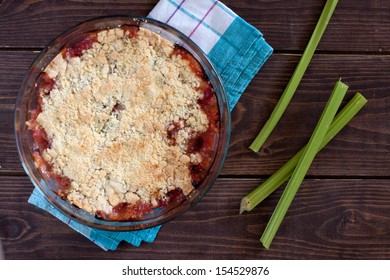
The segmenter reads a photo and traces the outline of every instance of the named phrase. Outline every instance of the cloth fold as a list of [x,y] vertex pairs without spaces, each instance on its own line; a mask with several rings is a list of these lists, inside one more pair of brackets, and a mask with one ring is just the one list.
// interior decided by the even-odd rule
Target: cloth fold
[[[262,33],[257,29],[248,23],[219,1],[213,0],[161,0],[150,13],[148,17],[164,22],[178,29],[194,41],[203,51],[213,64],[221,78],[228,96],[230,110],[232,110],[250,82],[272,53],[273,49],[265,40]],[[138,247],[142,242],[153,242],[156,237],[161,226],[143,230],[123,232],[114,232],[91,228],[68,218],[51,205],[44,197],[39,189],[35,188],[28,201],[30,203],[50,213],[80,233],[105,250],[115,250],[120,242],[124,241]]]

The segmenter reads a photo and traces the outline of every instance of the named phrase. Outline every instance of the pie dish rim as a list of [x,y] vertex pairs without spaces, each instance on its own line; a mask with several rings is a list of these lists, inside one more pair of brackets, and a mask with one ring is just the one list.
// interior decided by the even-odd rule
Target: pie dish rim
[[[15,109],[15,135],[19,156],[24,169],[35,187],[39,189],[51,205],[66,216],[82,224],[96,228],[115,231],[124,231],[148,228],[162,224],[182,214],[194,206],[210,189],[219,175],[227,153],[230,137],[230,113],[228,105],[228,99],[220,78],[208,58],[193,41],[176,29],[164,23],[149,18],[129,16],[111,16],[91,19],[83,22],[69,29],[57,37],[42,50],[28,70],[20,87]],[[214,160],[209,172],[202,184],[189,194],[186,200],[178,206],[162,214],[156,213],[150,217],[142,220],[122,222],[97,219],[94,215],[76,207],[58,196],[52,189],[35,165],[31,152],[32,142],[25,123],[28,118],[28,108],[34,100],[31,94],[36,78],[67,42],[74,36],[87,32],[116,27],[123,25],[136,25],[153,31],[176,44],[180,45],[189,51],[201,64],[215,91],[218,101],[220,117],[220,128],[218,145]]]

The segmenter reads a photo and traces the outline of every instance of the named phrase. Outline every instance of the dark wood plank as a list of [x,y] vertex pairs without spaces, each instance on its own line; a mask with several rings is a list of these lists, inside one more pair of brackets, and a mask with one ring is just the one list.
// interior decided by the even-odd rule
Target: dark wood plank
[[5,173],[18,173],[23,172],[19,159],[16,147],[14,132],[14,111],[17,95],[24,76],[36,56],[37,56],[38,52],[27,51],[29,52],[0,52],[0,128],[0,145],[1,149],[0,164],[0,174]]
[[[388,78],[390,74],[390,2],[381,0],[340,0],[316,54],[293,100],[278,126],[258,155],[248,150],[248,146],[267,119],[284,89],[314,28],[326,0],[258,1],[243,1],[223,0],[225,4],[260,30],[276,51],[250,85],[232,113],[232,137],[228,155],[220,177],[212,189],[197,206],[180,217],[164,225],[155,242],[142,244],[138,249],[123,242],[115,252],[106,252],[49,214],[26,202],[34,186],[25,175],[18,158],[13,131],[13,112],[18,90],[24,74],[39,51],[54,37],[75,24],[94,17],[121,14],[146,16],[159,0],[112,1],[88,0],[62,1],[0,0],[0,235],[7,259],[390,259],[390,99]],[[317,157],[278,233],[270,250],[263,249],[258,241],[282,192],[278,190],[250,213],[238,214],[240,199],[276,170],[306,143],[335,83],[340,77],[351,86],[346,99],[350,99],[355,91],[361,91],[370,102],[359,114]]]
[[[18,1],[6,0],[0,2],[0,46],[5,47],[28,48],[41,48],[45,46],[56,36],[68,29],[81,22],[92,18],[113,15],[123,15],[146,16],[158,1],[156,0],[149,0],[125,1],[26,1]],[[30,34],[33,29],[33,36]]]
[[[158,1],[154,0],[119,1],[39,1],[5,0],[0,2],[0,47],[29,48],[42,48],[55,36],[79,22],[95,17],[122,14],[140,16],[146,16]],[[225,0],[224,3],[234,11],[263,32],[267,39],[276,50],[282,51],[297,50],[302,51],[306,45],[315,26],[324,5],[325,0],[263,1],[241,1]],[[369,0],[362,1],[344,0],[339,2],[338,6],[318,49],[322,51],[389,52],[390,40],[390,19],[387,12],[390,8],[390,2],[381,0]]]
[[[387,52],[390,50],[387,35],[390,30],[390,19],[388,15],[390,8],[390,2],[381,0],[345,0],[339,1],[325,33],[318,47],[319,51],[346,52]],[[223,2],[229,5],[234,11],[260,30],[275,49],[280,51],[299,50],[303,50],[306,46],[315,27],[326,1],[299,0],[281,1],[236,1],[231,0]]]
[[241,197],[262,181],[255,179],[220,179],[207,195],[190,211],[163,226],[155,242],[142,244],[138,249],[123,242],[115,252],[106,252],[49,214],[27,203],[28,196],[33,187],[26,177],[2,177],[0,184],[0,233],[3,242],[6,258],[11,259],[390,259],[390,253],[390,180],[305,180],[283,222],[270,250],[264,250],[258,240],[281,194],[281,190],[277,191],[250,213],[238,214],[239,204]]
[[[232,113],[232,137],[228,155],[222,172],[224,176],[238,175],[267,176],[275,171],[306,143],[336,81],[341,77],[351,86],[346,101],[357,91],[362,92],[369,101],[365,108],[358,115],[318,156],[309,174],[310,176],[379,177],[390,177],[390,101],[388,77],[390,76],[390,56],[328,55],[316,55],[283,118],[258,155],[252,152],[247,148],[269,116],[286,84],[299,58],[295,55],[274,54],[254,79]],[[0,156],[0,174],[23,173],[16,150],[13,132],[13,112],[18,90],[25,72],[37,53],[22,51],[15,52],[7,51],[0,51],[0,133],[0,145],[2,149]]]
[[317,157],[309,173],[314,176],[373,176],[390,177],[390,101],[388,77],[386,73],[390,72],[390,56],[330,55],[319,55],[315,56],[296,93],[281,120],[259,153],[255,154],[247,148],[253,140],[270,115],[286,85],[298,61],[299,57],[292,55],[278,55],[274,54],[252,82],[232,113],[232,136],[229,153],[223,169],[223,174],[250,175],[270,175],[289,159],[302,147],[306,144],[325,105],[336,81],[340,78],[350,86],[344,104],[357,92],[361,92],[368,100],[367,104],[347,126]]

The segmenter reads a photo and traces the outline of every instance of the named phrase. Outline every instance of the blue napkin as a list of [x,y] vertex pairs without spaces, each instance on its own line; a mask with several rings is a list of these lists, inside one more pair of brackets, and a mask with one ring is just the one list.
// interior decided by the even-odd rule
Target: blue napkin
[[182,32],[190,38],[201,48],[211,61],[219,74],[229,97],[229,102],[230,110],[232,110],[249,83],[273,52],[272,48],[265,40],[261,32],[248,23],[219,1],[213,0],[161,0],[150,13],[149,17],[166,23],[174,27]]
[[161,226],[158,226],[153,228],[135,231],[119,232],[115,232],[92,228],[92,227],[85,226],[69,218],[60,212],[53,206],[48,201],[43,194],[38,188],[35,188],[29,198],[28,202],[50,213],[75,230],[80,233],[105,250],[115,250],[121,241],[125,241],[135,246],[139,246],[142,241],[149,242],[153,242]]
[[[230,111],[232,110],[249,83],[272,53],[273,49],[264,39],[262,33],[241,18],[219,1],[211,0],[161,0],[150,13],[149,17],[166,23],[181,31],[193,40],[205,53],[210,59],[220,76],[228,95]],[[88,227],[68,218],[52,206],[44,197],[40,190],[36,188],[31,195],[28,202],[50,213],[80,233],[105,250],[115,250],[122,240],[135,246],[139,246],[142,242],[153,242],[158,233],[160,226],[145,230],[122,232],[112,232]]]

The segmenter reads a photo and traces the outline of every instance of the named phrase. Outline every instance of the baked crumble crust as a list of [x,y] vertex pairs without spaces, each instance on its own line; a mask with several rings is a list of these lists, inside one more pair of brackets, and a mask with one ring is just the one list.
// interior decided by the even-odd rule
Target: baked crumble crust
[[[172,43],[151,31],[139,27],[136,37],[128,36],[126,29],[116,28],[98,32],[96,41],[80,57],[60,54],[43,71],[56,82],[50,94],[42,93],[42,111],[36,119],[38,126],[44,129],[50,141],[50,147],[44,150],[41,155],[52,167],[54,172],[71,180],[71,187],[66,194],[67,200],[90,213],[104,212],[111,213],[114,207],[121,203],[135,204],[139,202],[157,206],[159,200],[166,200],[167,193],[179,187],[186,196],[193,189],[189,165],[202,162],[202,155],[196,151],[188,152],[188,140],[194,135],[205,132],[209,125],[209,120],[196,100],[203,99],[203,92],[198,90],[203,80],[191,70],[187,60],[176,54]],[[170,134],[170,130],[175,132],[174,142]]]

